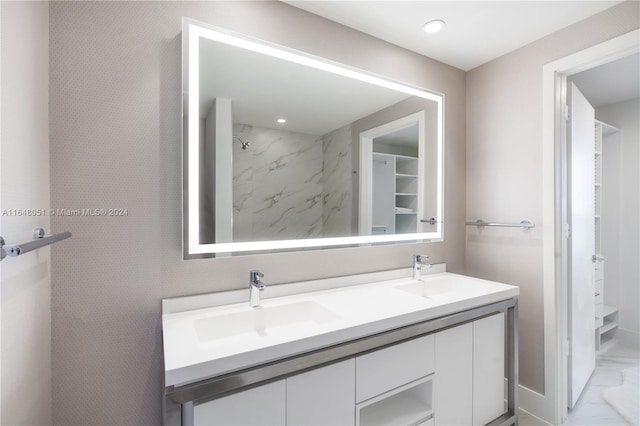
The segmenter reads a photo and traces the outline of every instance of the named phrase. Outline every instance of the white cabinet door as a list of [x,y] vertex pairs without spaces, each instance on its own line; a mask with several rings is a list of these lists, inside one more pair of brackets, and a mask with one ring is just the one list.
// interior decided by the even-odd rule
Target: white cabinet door
[[286,425],[291,426],[324,426],[328,425],[337,426],[352,426],[355,422],[355,358],[344,361],[287,378],[286,383]]
[[478,320],[473,322],[473,425],[485,425],[500,416],[504,413],[504,378],[505,358],[504,353],[505,329],[504,314],[502,313]]
[[437,333],[435,337],[435,357],[436,367],[434,399],[434,421],[436,426],[452,426],[485,425],[504,413],[504,372],[505,360],[504,355],[505,345],[504,314],[501,313]]
[[285,379],[280,381],[261,386],[195,406],[193,424],[197,426],[279,426],[285,425]]
[[434,390],[434,422],[436,426],[467,426],[472,424],[472,383],[473,327],[471,323],[436,333],[435,338],[435,366],[436,370]]

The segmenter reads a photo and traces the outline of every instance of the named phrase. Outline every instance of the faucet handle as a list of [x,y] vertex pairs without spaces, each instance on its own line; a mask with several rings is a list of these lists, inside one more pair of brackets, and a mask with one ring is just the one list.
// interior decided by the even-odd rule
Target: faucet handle
[[250,272],[250,283],[251,285],[256,287],[261,290],[263,290],[265,286],[263,282],[261,280],[264,276],[264,274],[257,270],[253,270],[251,271]]
[[429,256],[427,255],[423,255],[417,254],[415,255],[414,256],[414,261],[417,263],[421,263],[429,259]]

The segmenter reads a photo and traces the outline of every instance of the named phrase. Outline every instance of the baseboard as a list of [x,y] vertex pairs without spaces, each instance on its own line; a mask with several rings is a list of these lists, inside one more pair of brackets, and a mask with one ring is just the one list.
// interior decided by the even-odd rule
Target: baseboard
[[553,413],[548,412],[549,410],[549,405],[544,395],[538,393],[526,387],[519,385],[519,408],[526,412],[547,422],[554,418]]
[[[521,408],[519,408],[518,413],[518,415],[520,422],[524,422],[523,418],[522,420],[523,415],[529,416],[535,418],[537,423],[535,424],[546,424],[550,426],[553,426],[553,424],[548,422],[525,410]],[[530,421],[526,423],[525,424],[531,423]]]
[[[519,384],[518,391],[518,408],[523,411],[548,423],[553,424],[549,419],[553,419],[553,414],[549,409],[545,396]],[[504,384],[505,382],[505,403],[506,405],[507,385],[507,381],[505,377]]]

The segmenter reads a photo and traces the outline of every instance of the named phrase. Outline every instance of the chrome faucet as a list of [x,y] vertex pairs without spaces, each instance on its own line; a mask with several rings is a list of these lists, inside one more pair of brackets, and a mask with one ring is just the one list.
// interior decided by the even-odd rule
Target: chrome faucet
[[426,262],[429,256],[423,255],[414,255],[413,270],[413,280],[421,280],[421,271],[423,266],[430,268],[432,268],[433,264]]
[[256,307],[260,306],[260,292],[264,290],[266,286],[261,279],[265,276],[259,270],[251,270],[250,273],[250,307]]

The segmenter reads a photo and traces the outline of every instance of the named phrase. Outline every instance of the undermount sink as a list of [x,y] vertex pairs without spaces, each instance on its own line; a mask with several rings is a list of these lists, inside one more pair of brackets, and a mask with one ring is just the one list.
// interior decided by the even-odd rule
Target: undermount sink
[[303,328],[313,327],[340,319],[340,317],[314,301],[302,301],[283,305],[267,306],[261,306],[236,312],[202,318],[195,321],[196,333],[200,342],[231,338],[242,338],[248,335],[265,337],[294,331]]
[[430,299],[438,298],[459,297],[461,294],[469,297],[483,293],[495,286],[491,284],[484,282],[472,280],[467,278],[463,279],[459,279],[454,276],[448,276],[437,279],[427,279],[423,281],[414,282],[407,284],[398,285],[396,288],[403,291],[422,297]]

